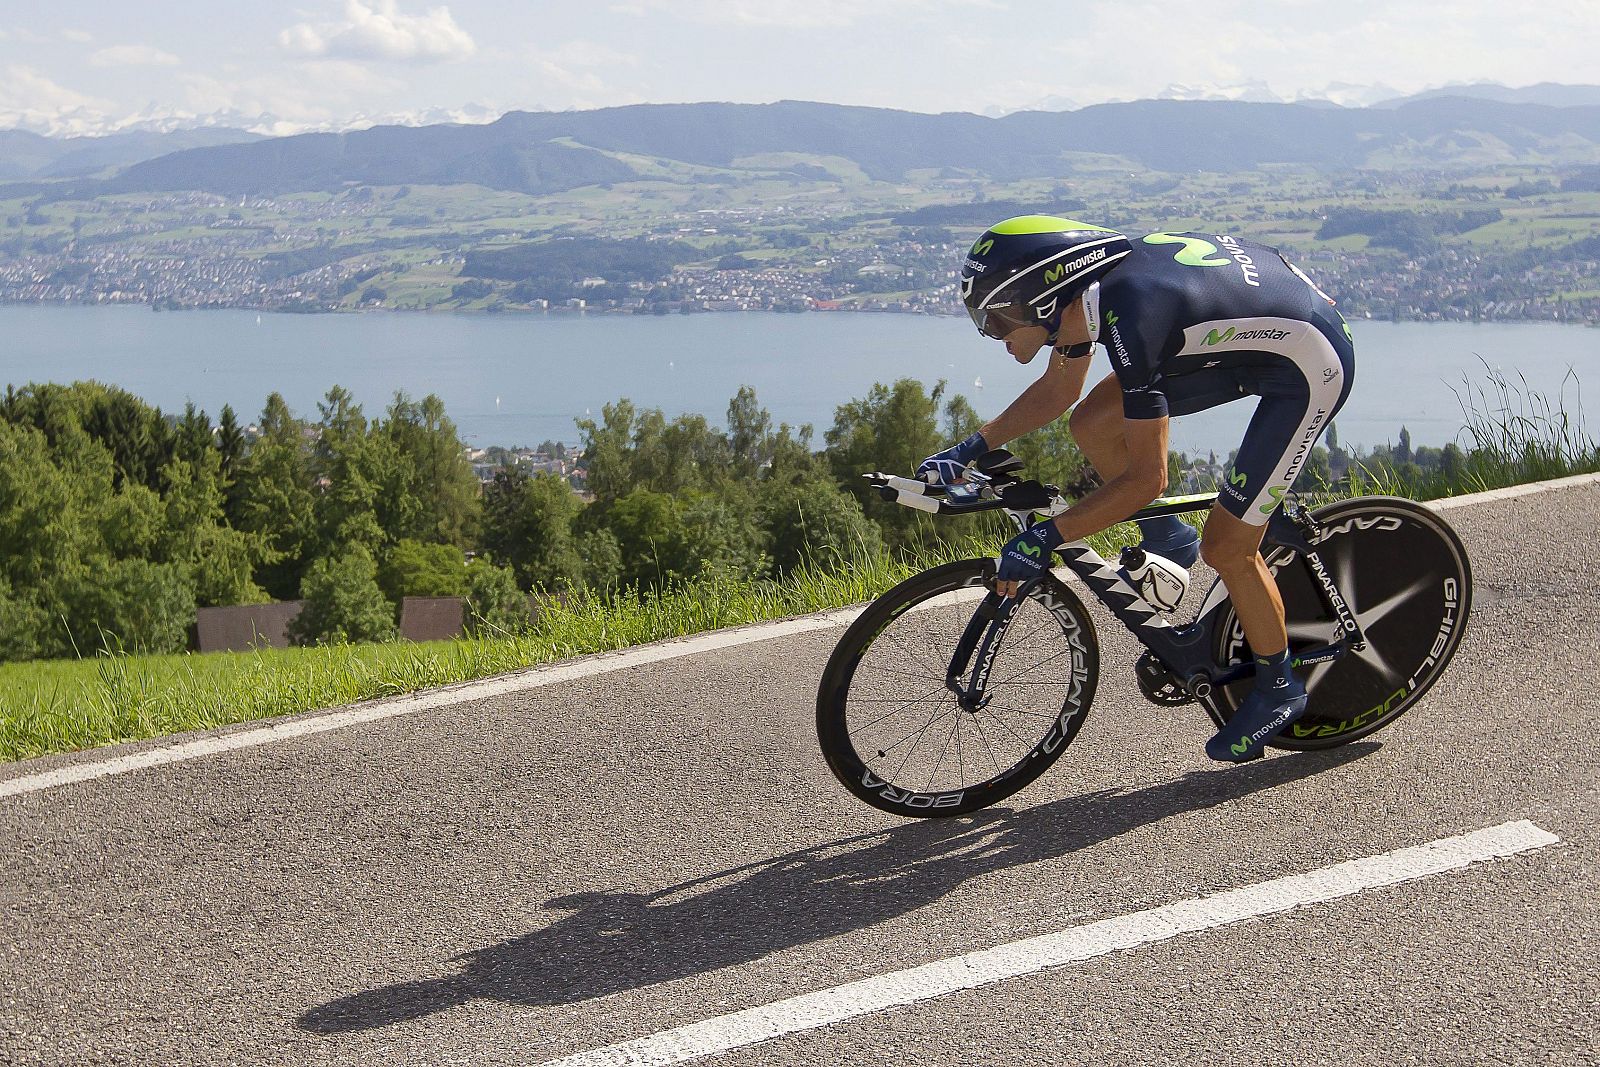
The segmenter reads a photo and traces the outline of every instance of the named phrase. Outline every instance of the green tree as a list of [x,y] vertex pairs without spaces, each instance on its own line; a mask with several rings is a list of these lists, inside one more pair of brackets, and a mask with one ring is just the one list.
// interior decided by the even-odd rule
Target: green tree
[[236,528],[259,536],[263,546],[262,559],[256,570],[256,580],[275,599],[292,599],[296,594],[316,543],[316,504],[310,458],[302,423],[292,413],[280,394],[271,393],[260,418],[260,434],[241,463],[230,498],[232,522]]
[[922,459],[947,445],[938,430],[937,415],[946,384],[941,380],[930,393],[914,379],[900,379],[891,386],[876,383],[865,397],[837,407],[833,426],[826,434],[828,460],[837,483],[847,486],[868,516],[876,521],[893,547],[935,543],[939,534],[923,514],[880,500],[860,476],[866,472],[878,471],[910,475]]
[[402,393],[397,393],[381,426],[381,434],[391,442],[398,457],[392,468],[402,478],[392,489],[416,501],[412,509],[392,503],[379,510],[395,516],[395,525],[384,525],[388,535],[396,540],[407,538],[466,546],[474,534],[479,514],[479,487],[454,423],[447,417],[442,399],[431,394],[416,403]]
[[875,556],[883,551],[882,538],[876,525],[865,517],[857,500],[823,476],[763,484],[758,512],[775,575],[781,577],[808,560],[829,567],[857,558]]
[[496,566],[484,559],[476,559],[466,569],[466,630],[472,636],[491,636],[520,633],[528,629],[531,619],[527,595],[520,589],[511,568]]
[[397,633],[393,609],[377,584],[377,565],[364,545],[352,544],[338,554],[318,558],[309,566],[301,587],[302,610],[289,627],[291,640],[304,645],[393,640]]
[[405,596],[464,596],[467,584],[466,564],[462,551],[453,545],[420,542],[407,539],[399,542],[388,550],[377,572],[378,585],[388,600],[398,609]]
[[501,468],[484,492],[482,546],[496,563],[513,569],[517,583],[524,588],[557,589],[582,583],[585,562],[573,526],[583,504],[563,477],[544,472],[531,477],[519,468]]

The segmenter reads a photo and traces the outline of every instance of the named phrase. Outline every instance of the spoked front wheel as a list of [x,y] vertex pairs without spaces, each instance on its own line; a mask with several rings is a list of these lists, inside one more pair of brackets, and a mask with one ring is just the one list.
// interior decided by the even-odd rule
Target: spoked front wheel
[[945,564],[908,579],[879,598],[848,628],[830,658],[819,687],[817,709],[818,740],[831,771],[852,794],[877,808],[908,817],[956,816],[995,803],[1033,782],[1061,753],[1079,730],[1093,699],[1099,668],[1097,639],[1082,601],[1055,577],[1047,575],[1019,606],[995,649],[984,703],[967,709],[945,682],[956,647],[993,581],[994,560],[974,559]]
[[[1471,602],[1472,582],[1468,556],[1458,536],[1438,513],[1408,499],[1389,497],[1367,497],[1336,502],[1313,513],[1323,532],[1314,546],[1365,635],[1366,647],[1301,672],[1310,696],[1307,713],[1270,744],[1286,749],[1319,749],[1344,744],[1375,732],[1414,705],[1444,671],[1461,640]],[[1291,651],[1329,644],[1337,638],[1338,623],[1326,607],[1311,570],[1291,549],[1277,547],[1263,552],[1283,594]],[[1250,654],[1230,603],[1217,623],[1215,654],[1218,663],[1238,663]],[[1254,683],[1248,679],[1219,690],[1219,706],[1225,719],[1232,716]]]

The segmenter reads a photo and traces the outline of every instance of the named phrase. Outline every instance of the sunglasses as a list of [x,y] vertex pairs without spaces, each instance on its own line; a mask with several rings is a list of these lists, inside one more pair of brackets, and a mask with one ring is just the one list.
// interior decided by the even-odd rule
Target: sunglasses
[[999,310],[974,309],[969,307],[968,312],[981,335],[1001,341],[1013,331],[1034,324],[1010,316]]

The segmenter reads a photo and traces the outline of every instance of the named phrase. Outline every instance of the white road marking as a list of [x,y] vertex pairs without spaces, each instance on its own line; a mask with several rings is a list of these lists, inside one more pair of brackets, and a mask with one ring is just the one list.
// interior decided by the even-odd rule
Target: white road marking
[[[312,712],[254,727],[110,758],[63,765],[49,771],[0,779],[0,799],[102,777],[182,762],[206,756],[493,697],[696,654],[825,629],[845,627],[864,610],[864,605],[781,622],[758,624],[589,657],[547,667],[324,712]],[[1600,484],[1600,474],[1588,474],[1427,502],[1438,511],[1582,485]]]
[[1527,821],[1518,821],[1395,851],[1039,936],[755,1007],[629,1041],[542,1063],[538,1067],[608,1067],[676,1064],[870,1014],[1176,937],[1441,873],[1557,843],[1560,838]]

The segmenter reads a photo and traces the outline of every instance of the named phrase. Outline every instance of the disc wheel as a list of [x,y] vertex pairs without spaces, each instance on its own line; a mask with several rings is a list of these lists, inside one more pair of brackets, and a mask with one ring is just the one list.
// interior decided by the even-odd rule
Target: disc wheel
[[[1469,558],[1457,534],[1436,512],[1412,501],[1390,497],[1371,497],[1335,502],[1314,514],[1323,531],[1314,547],[1364,632],[1366,648],[1300,671],[1310,697],[1306,714],[1270,744],[1297,750],[1329,748],[1362,738],[1390,723],[1416,703],[1444,671],[1461,640],[1470,608],[1472,585]],[[1325,605],[1312,570],[1290,549],[1274,548],[1263,553],[1283,596],[1292,653],[1330,644],[1337,638],[1338,622]],[[1219,663],[1240,663],[1251,654],[1230,604],[1218,618],[1215,654]],[[1248,679],[1220,689],[1216,703],[1225,720],[1234,714],[1255,683]]]
[[972,559],[943,565],[910,578],[875,601],[845,632],[826,666],[817,695],[817,724],[820,746],[831,771],[854,796],[882,810],[909,817],[953,816],[977,810],[1009,796],[1035,780],[1062,753],[1078,731],[1092,702],[1099,671],[1098,642],[1088,614],[1078,597],[1053,576],[1047,576],[1020,605],[996,647],[983,706],[966,710],[945,682],[955,647],[993,580],[993,559]]

